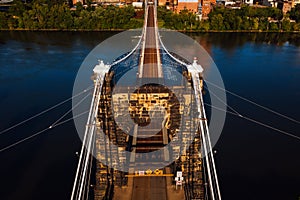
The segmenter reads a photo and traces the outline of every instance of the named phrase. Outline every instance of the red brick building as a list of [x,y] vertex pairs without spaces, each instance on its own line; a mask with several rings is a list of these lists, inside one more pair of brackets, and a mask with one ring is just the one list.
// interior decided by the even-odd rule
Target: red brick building
[[177,14],[178,13],[182,10],[186,9],[194,13],[198,13],[199,11],[199,6],[201,3],[202,9],[202,16],[205,18],[211,12],[212,8],[212,6],[216,4],[216,0],[174,0],[174,10]]
[[201,0],[202,10],[202,14],[203,18],[206,18],[209,13],[211,12],[212,6],[216,4],[216,0]]
[[198,0],[178,0],[177,3],[178,4],[174,6],[174,10],[177,14],[178,13],[182,10],[186,9],[190,11],[191,12],[195,13],[198,12],[198,8],[199,4]]

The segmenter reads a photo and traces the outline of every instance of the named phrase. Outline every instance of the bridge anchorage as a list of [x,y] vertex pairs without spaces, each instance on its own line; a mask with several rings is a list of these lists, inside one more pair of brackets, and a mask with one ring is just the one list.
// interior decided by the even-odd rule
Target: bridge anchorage
[[203,70],[196,60],[192,63],[179,60],[177,56],[169,52],[161,41],[157,25],[156,10],[156,2],[145,4],[145,22],[140,40],[134,49],[111,64],[107,65],[102,61],[94,67],[94,90],[75,179],[72,192],[71,200],[92,199],[161,199],[197,199],[201,200],[208,199],[217,200],[221,198],[211,144],[202,95],[203,83]]

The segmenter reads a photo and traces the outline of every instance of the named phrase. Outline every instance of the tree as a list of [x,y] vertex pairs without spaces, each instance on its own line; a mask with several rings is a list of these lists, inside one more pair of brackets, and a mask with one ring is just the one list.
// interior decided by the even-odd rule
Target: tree
[[292,27],[289,19],[288,18],[284,18],[282,22],[282,30],[287,31],[291,31]]
[[243,5],[242,7],[241,5],[241,9],[237,11],[237,14],[240,16],[249,16],[250,10],[251,7],[247,5]]
[[62,5],[68,2],[69,1],[63,0],[47,0],[46,3],[51,7],[55,5]]
[[247,17],[242,17],[242,21],[243,23],[241,25],[241,29],[244,30],[249,30],[251,27],[251,23],[250,25],[249,18]]
[[180,17],[179,14],[174,14],[173,17],[173,27],[177,30],[183,30],[184,28],[184,24],[182,23],[184,23]]
[[263,31],[268,30],[269,24],[269,23],[268,19],[261,19],[259,23],[258,29]]
[[208,20],[202,20],[199,25],[199,28],[197,28],[204,31],[208,31],[210,28],[210,24]]
[[274,8],[272,7],[270,11],[270,15],[273,19],[277,20],[281,20],[283,17],[283,15],[282,10],[278,9],[279,8]]
[[143,26],[143,20],[139,19],[131,18],[127,24],[125,24],[124,28],[128,29],[132,28],[131,29],[139,28]]
[[20,17],[24,14],[23,13],[26,9],[26,8],[23,2],[21,1],[23,0],[14,0],[14,4],[10,7],[9,12],[10,14],[14,16]]
[[297,23],[300,22],[300,4],[298,4],[293,8],[292,8],[290,12],[287,14],[289,14],[291,19],[296,20]]
[[192,13],[185,9],[183,10],[182,10],[178,16],[177,16],[180,20],[183,25],[183,30],[190,30],[194,27],[192,26],[195,25],[196,21],[196,15]]
[[33,6],[34,14],[38,24],[37,26],[39,26],[36,28],[43,29],[47,28],[47,22],[48,18],[49,8],[47,4],[39,4],[35,3]]
[[234,10],[228,10],[224,13],[223,17],[224,15],[224,26],[225,30],[230,30],[234,29],[234,30],[236,29],[235,24],[235,15]]
[[62,5],[60,5],[61,15],[63,18],[62,22],[60,26],[61,29],[68,29],[73,28],[73,18],[71,13],[70,10],[66,4]]
[[76,11],[75,12],[76,16],[79,16],[81,11],[84,9],[84,8],[81,2],[77,2],[75,5],[76,7]]
[[234,24],[235,30],[241,30],[242,29],[242,25],[241,27],[243,21],[241,17],[239,16],[237,16],[236,15]]
[[300,23],[293,23],[292,26],[292,30],[296,31],[300,31]]
[[162,20],[164,21],[164,25],[166,28],[170,28],[170,29],[174,28],[174,15],[173,13],[169,11],[169,12],[164,13],[163,17],[162,15]]
[[259,26],[259,19],[257,18],[252,18],[251,20],[251,24],[252,30],[258,30]]
[[33,20],[29,11],[24,13],[23,12],[22,22],[22,26],[26,29],[32,29],[33,25]]
[[0,12],[0,29],[7,29],[8,28],[7,23],[7,18],[6,13],[2,12]]
[[223,24],[224,19],[222,15],[220,14],[216,14],[218,15],[213,15],[210,19],[210,26],[212,30],[224,30],[224,22]]
[[278,31],[278,24],[274,22],[273,22],[268,25],[270,26],[269,30],[276,31]]

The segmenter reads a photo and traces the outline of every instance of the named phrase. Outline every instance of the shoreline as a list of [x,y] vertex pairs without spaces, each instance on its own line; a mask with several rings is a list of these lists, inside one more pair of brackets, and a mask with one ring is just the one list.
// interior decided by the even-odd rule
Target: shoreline
[[[0,29],[0,31],[16,31],[40,32],[120,32],[130,30],[136,30],[134,29]],[[300,33],[300,31],[282,31],[284,30],[276,31],[272,31],[252,30],[210,30],[206,31],[200,30],[180,30],[166,29],[168,30],[175,31],[183,33]],[[160,28],[163,29],[165,28]]]
[[18,32],[19,31],[38,32],[119,32],[129,30],[131,29],[0,29],[0,31],[14,31]]

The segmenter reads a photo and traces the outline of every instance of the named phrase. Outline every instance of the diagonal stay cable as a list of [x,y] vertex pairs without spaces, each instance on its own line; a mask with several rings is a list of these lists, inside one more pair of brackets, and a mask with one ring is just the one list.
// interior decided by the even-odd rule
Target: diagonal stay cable
[[240,113],[230,106],[220,98],[213,92],[206,87],[204,88],[207,89],[209,92],[210,93],[214,96],[221,102],[226,106],[231,109],[231,110],[239,116],[242,117],[242,115]]
[[210,106],[208,107],[214,108],[221,111],[228,113],[235,116],[241,117],[241,118],[252,122],[265,127],[273,130],[283,134],[287,136],[292,137],[292,138],[300,140],[300,136],[298,136],[294,134],[288,132],[277,128],[272,126],[259,121],[249,117],[243,115],[243,116],[238,115],[237,113],[228,111],[221,108],[216,107],[212,105],[205,103],[205,105]]
[[[46,131],[51,129],[50,127],[44,129],[40,131],[39,131],[32,135],[22,139],[1,149],[0,148],[0,153],[13,147],[26,141],[39,135]],[[72,118],[67,119],[59,123],[55,124],[52,128],[52,129],[63,124],[64,124],[85,114],[89,112],[89,110],[84,112],[83,112],[77,115],[72,117]]]
[[207,80],[205,80],[205,82],[214,86],[219,89],[224,91],[228,93],[245,101],[261,108],[272,113],[289,120],[298,124],[300,124],[300,121],[286,115],[278,112],[272,109],[257,103],[253,101],[239,95],[235,93],[225,89]]
[[226,110],[212,105],[207,103],[204,103],[204,105],[208,106],[217,110],[221,111],[234,115],[239,116],[237,113]]
[[274,130],[283,134],[294,138],[300,140],[300,136],[295,135],[286,131],[282,130],[267,124],[263,123],[252,118],[250,118],[246,116],[243,116],[241,117],[247,120],[255,123],[270,129]]
[[69,110],[65,113],[58,119],[53,123],[51,123],[53,124],[48,127],[51,128],[61,120],[67,115],[71,112],[72,112],[72,110],[79,106],[89,95],[90,97],[90,93],[89,93],[77,103]]
[[5,130],[0,131],[0,135],[1,135],[27,122],[52,110],[60,106],[73,99],[90,90],[93,88],[93,85],[90,86],[82,91],[71,97],[64,100],[59,103],[55,104],[55,105],[48,108],[22,121],[13,125],[8,128],[4,129]]

